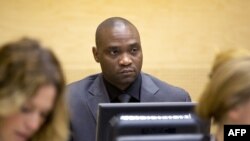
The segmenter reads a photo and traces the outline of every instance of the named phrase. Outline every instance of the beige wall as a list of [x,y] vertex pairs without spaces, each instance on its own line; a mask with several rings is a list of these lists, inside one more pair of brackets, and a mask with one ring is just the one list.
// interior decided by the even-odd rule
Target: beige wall
[[194,101],[197,100],[205,85],[212,60],[215,54],[222,49],[232,47],[241,47],[250,48],[250,7],[250,0],[0,0],[0,44],[16,39],[22,36],[28,36],[40,39],[45,45],[49,45],[56,53],[59,57],[63,65],[66,75],[68,83],[79,79],[93,73],[100,71],[99,64],[95,63],[91,53],[91,48],[94,44],[94,39],[95,29],[100,22],[111,16],[120,16],[128,19],[134,23],[140,31],[144,54],[144,60],[143,71],[150,73],[172,84],[185,88],[191,95]]

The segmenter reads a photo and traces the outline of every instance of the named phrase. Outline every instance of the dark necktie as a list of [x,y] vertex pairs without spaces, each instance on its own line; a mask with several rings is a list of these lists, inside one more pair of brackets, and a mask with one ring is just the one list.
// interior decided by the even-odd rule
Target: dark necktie
[[130,101],[131,96],[127,94],[121,94],[118,98],[118,100],[122,103],[126,103]]

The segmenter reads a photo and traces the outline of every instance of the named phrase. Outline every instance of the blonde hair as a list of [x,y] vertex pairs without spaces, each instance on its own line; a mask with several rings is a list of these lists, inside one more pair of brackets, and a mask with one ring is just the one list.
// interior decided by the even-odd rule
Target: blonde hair
[[239,58],[243,57],[250,56],[250,52],[247,49],[243,48],[232,48],[222,51],[218,54],[217,54],[213,63],[213,65],[211,71],[210,76],[212,76],[214,72],[215,72],[217,68],[228,61]]
[[225,117],[227,112],[234,107],[242,103],[250,98],[250,70],[249,72],[250,64],[250,54],[246,51],[234,49],[236,51],[231,50],[220,53],[216,58],[212,72],[211,76],[210,81],[207,86],[201,97],[197,107],[197,112],[200,117],[207,119],[213,119],[215,123],[221,123]]
[[55,101],[54,106],[46,121],[32,138],[30,141],[63,141],[68,139],[68,127],[69,123],[68,114],[66,109],[64,91],[65,85],[65,81],[60,64],[53,52],[41,46],[38,41],[31,39],[26,38],[21,40],[3,45],[0,49],[0,124],[2,119],[2,118],[18,111],[23,104],[35,94],[39,87],[48,84],[53,84],[56,88],[57,92]]

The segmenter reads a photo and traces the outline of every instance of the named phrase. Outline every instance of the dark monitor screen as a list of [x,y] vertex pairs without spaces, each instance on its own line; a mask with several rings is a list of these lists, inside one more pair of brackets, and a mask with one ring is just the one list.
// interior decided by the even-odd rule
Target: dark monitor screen
[[196,103],[188,102],[158,102],[156,103],[105,103],[99,104],[97,123],[97,136],[96,134],[97,141],[114,141],[117,137],[121,136],[130,135],[150,135],[179,134],[188,134],[195,133],[210,134],[210,122],[206,121],[202,121],[195,115],[194,110]]
[[174,135],[147,135],[131,136],[122,136],[115,139],[115,141],[210,141],[210,136],[199,134],[176,134]]

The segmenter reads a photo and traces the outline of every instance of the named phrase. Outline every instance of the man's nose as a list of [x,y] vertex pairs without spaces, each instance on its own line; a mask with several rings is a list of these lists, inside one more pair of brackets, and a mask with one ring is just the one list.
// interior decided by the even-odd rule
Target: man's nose
[[131,56],[127,54],[123,54],[120,59],[119,62],[120,65],[129,65],[133,62],[132,61],[130,57]]

